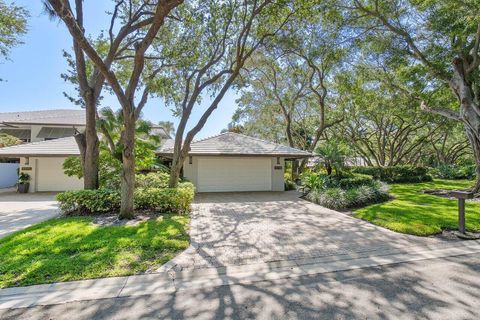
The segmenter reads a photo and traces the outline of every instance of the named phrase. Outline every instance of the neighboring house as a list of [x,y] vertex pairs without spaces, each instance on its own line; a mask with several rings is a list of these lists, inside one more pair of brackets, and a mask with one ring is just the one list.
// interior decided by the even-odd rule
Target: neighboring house
[[16,112],[0,113],[0,133],[8,134],[18,138],[24,142],[35,142],[67,137],[72,136],[78,131],[82,132],[85,128],[85,110],[56,109],[48,110],[21,112]]
[[[53,109],[37,111],[0,113],[0,132],[14,136],[25,143],[0,149],[0,160],[7,163],[0,163],[0,188],[15,185],[18,176],[17,169],[30,175],[31,179],[30,186],[30,192],[45,191],[59,191],[81,189],[84,183],[81,179],[66,176],[63,171],[63,163],[67,156],[79,156],[79,150],[73,137],[76,132],[84,132],[86,123],[85,110]],[[152,134],[158,135],[163,139],[172,139],[162,126],[152,125]]]
[[[193,142],[189,156],[185,162],[183,171],[184,177],[193,182],[199,192],[254,191],[284,191],[284,175],[285,161],[290,160],[309,157],[310,153],[300,150],[239,134],[231,133],[225,133],[213,137]],[[82,180],[74,177],[69,177],[64,174],[62,166],[65,159],[70,156],[79,156],[79,151],[74,137],[68,137],[47,141],[37,142],[13,146],[0,149],[0,157],[20,157],[20,171],[29,173],[32,178],[30,192],[45,191],[58,191],[79,189],[83,187]],[[158,152],[159,156],[168,160],[173,154],[173,140],[164,138],[162,146]]]
[[[54,109],[48,110],[21,112],[14,112],[0,113],[0,133],[8,134],[15,137],[25,143],[49,140],[72,136],[78,131],[83,131],[85,127],[85,110]],[[10,159],[0,158],[0,188],[10,187],[16,184],[18,177],[19,159],[15,157]]]

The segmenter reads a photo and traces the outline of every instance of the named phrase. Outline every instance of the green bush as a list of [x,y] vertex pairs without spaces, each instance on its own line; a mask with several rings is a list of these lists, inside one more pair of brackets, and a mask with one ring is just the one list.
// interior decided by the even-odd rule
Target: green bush
[[311,201],[328,208],[338,210],[359,207],[388,200],[390,198],[388,186],[385,183],[377,181],[372,181],[371,185],[363,185],[346,189],[336,187],[319,190],[321,189],[311,190],[306,196],[307,200]]
[[192,202],[194,197],[195,189],[192,183],[187,182],[183,182],[176,188],[157,188],[153,187],[147,188],[138,188],[135,190],[134,197],[135,206],[137,209],[150,210],[158,210],[164,212],[184,213],[189,211]]
[[372,176],[361,174],[354,174],[345,172],[341,175],[326,175],[326,174],[309,171],[302,174],[302,184],[306,192],[310,190],[321,190],[329,188],[338,188],[347,189],[364,185],[368,185],[372,184],[374,180]]
[[[89,190],[69,191],[57,194],[57,200],[60,204],[60,208],[63,213],[67,215],[88,215],[115,212],[119,210],[121,199],[119,190],[101,188],[96,190]],[[134,195],[134,199],[135,209],[177,213],[184,213],[188,211],[193,200],[195,189],[192,183],[186,182],[181,182],[177,188],[158,188],[152,187],[140,188],[136,188]]]
[[467,179],[474,179],[476,176],[476,169],[475,165],[440,165],[437,167],[433,168],[428,172],[436,178],[452,180]]
[[403,166],[381,167],[352,167],[351,170],[354,173],[365,174],[373,177],[374,179],[383,181],[389,183],[412,183],[421,182],[432,181],[432,177],[428,173],[428,169],[424,167],[420,167],[408,166]]
[[164,188],[168,187],[169,175],[168,173],[164,172],[150,172],[152,173],[142,174],[137,174],[135,179],[136,179],[135,183],[137,188],[150,188],[148,187],[157,188]]
[[340,188],[347,189],[372,184],[374,180],[372,176],[367,175],[363,174],[353,174],[352,176],[348,177],[343,177],[339,179],[331,181],[335,184]]
[[67,191],[58,194],[56,198],[60,204],[60,208],[63,213],[68,215],[73,214],[81,215],[97,213],[105,213],[117,211],[120,207],[120,193],[118,190],[104,189],[99,189],[95,190],[89,190]]

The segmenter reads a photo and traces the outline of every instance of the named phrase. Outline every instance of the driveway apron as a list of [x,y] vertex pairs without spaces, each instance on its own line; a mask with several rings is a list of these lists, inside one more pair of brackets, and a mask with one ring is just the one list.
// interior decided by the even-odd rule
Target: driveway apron
[[25,228],[31,225],[54,217],[59,214],[57,202],[55,200],[55,194],[51,193],[19,194],[12,192],[8,192],[6,193],[0,193],[0,238],[8,235],[14,232]]

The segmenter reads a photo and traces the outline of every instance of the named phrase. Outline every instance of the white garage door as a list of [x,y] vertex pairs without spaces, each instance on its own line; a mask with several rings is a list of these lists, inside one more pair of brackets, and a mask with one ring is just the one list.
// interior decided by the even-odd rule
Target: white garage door
[[202,158],[198,160],[198,173],[197,188],[199,192],[220,192],[243,191],[268,191],[272,190],[271,166],[271,160],[267,158]]
[[83,188],[83,180],[73,177],[66,176],[63,171],[63,163],[66,158],[36,158],[37,168],[37,174],[36,176],[37,180],[36,184],[37,188],[37,191],[55,191],[78,190]]

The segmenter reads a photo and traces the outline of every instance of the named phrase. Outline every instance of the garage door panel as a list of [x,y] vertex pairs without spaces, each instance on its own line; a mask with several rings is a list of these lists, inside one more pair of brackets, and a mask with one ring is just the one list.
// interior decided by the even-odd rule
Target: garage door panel
[[202,158],[198,160],[198,176],[197,187],[199,192],[219,192],[242,191],[269,191],[272,189],[271,166],[271,160],[263,158]]
[[37,158],[37,173],[36,177],[37,181],[37,191],[58,191],[75,190],[79,190],[83,188],[83,180],[76,177],[70,177],[65,174],[63,170],[63,163],[66,158]]

